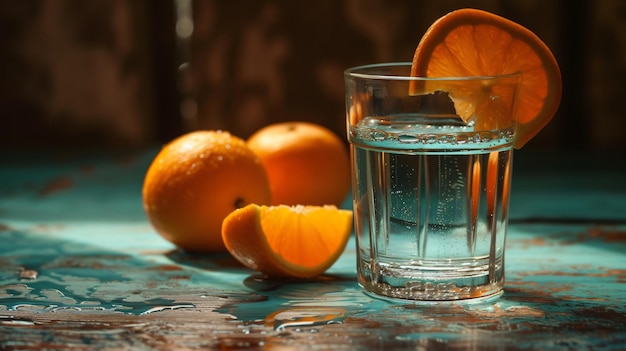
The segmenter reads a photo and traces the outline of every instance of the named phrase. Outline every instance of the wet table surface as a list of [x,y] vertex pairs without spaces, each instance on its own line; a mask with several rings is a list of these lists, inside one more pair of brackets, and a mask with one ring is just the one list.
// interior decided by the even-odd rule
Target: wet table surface
[[228,254],[194,255],[181,252],[157,235],[145,218],[141,204],[141,187],[144,173],[156,152],[126,154],[94,153],[29,152],[0,156],[0,349],[15,350],[162,350],[295,348],[338,349],[499,350],[626,350],[626,168],[619,162],[608,163],[597,157],[588,157],[593,166],[579,156],[534,157],[521,151],[516,154],[506,265],[507,280],[504,295],[495,301],[471,304],[437,304],[391,303],[366,296],[355,282],[355,241],[351,241],[341,258],[325,275],[308,281],[270,280],[240,266]]

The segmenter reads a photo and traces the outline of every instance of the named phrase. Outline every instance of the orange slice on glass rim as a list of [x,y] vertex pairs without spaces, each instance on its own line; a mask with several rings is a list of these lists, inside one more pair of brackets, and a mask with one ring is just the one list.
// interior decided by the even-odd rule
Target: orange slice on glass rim
[[[409,93],[416,94],[441,90],[448,91],[460,117],[467,121],[472,114],[480,112],[497,114],[486,119],[492,121],[501,121],[515,116],[517,123],[514,144],[514,148],[520,148],[536,135],[554,116],[561,100],[562,84],[560,69],[550,49],[533,32],[517,23],[489,12],[475,9],[461,9],[449,13],[435,21],[426,32],[417,46],[412,63],[411,75],[422,77],[459,77],[503,75],[521,73],[521,82],[517,92],[518,98],[513,110],[493,107],[493,99],[482,99],[472,95],[477,89],[469,80],[466,86],[452,85],[446,87],[444,82],[424,88],[424,83],[412,82]],[[505,89],[500,94],[510,94],[515,92]],[[489,91],[489,87],[482,86],[483,91]],[[482,124],[481,128],[487,128],[491,126]]]
[[253,270],[280,277],[310,278],[324,273],[339,257],[344,250],[352,231],[352,210],[338,209],[335,205],[315,206],[288,206],[284,205],[272,206],[262,206],[251,204],[234,211],[225,218],[222,225],[222,237],[226,247],[232,256],[245,266]]

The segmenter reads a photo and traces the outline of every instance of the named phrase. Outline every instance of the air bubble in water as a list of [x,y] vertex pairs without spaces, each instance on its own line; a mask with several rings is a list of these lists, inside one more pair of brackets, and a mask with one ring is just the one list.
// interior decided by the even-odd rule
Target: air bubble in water
[[466,135],[462,135],[456,135],[455,140],[456,143],[459,144],[464,144],[468,141],[468,137]]
[[398,138],[399,141],[405,143],[414,143],[418,141],[418,139],[416,136],[412,135],[403,135],[405,134],[401,135]]
[[424,142],[428,144],[433,144],[437,143],[439,139],[434,135],[426,135],[425,138]]
[[384,140],[386,136],[384,133],[380,132],[372,132],[371,135],[371,137],[373,140],[380,141]]

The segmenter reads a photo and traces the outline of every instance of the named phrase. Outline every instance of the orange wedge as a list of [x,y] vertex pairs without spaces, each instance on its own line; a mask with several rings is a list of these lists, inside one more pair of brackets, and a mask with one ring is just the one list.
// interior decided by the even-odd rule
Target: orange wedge
[[344,250],[352,230],[352,211],[340,209],[334,206],[288,206],[284,205],[272,206],[262,206],[251,204],[230,213],[224,220],[222,226],[222,237],[225,245],[232,256],[248,268],[274,276],[308,278],[322,274],[336,261]]
[[516,93],[508,89],[494,93],[488,85],[480,88],[489,98],[475,96],[477,89],[471,86],[447,86],[440,82],[437,87],[430,83],[412,82],[409,93],[416,94],[437,90],[448,91],[460,116],[467,120],[471,114],[489,113],[498,115],[486,117],[480,128],[490,129],[492,123],[502,124],[503,119],[517,118],[514,148],[520,148],[536,135],[551,119],[558,108],[561,99],[562,89],[561,73],[555,58],[547,46],[530,30],[512,21],[491,13],[475,9],[461,9],[446,14],[433,23],[422,38],[416,49],[413,60],[411,75],[422,77],[458,77],[503,75],[521,73],[521,84],[517,92],[518,100],[513,110],[493,105],[493,97]]

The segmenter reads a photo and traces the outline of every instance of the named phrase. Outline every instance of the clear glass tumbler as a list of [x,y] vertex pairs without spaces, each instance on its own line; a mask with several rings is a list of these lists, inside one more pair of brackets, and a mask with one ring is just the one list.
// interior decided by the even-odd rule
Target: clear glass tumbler
[[357,270],[359,283],[367,292],[383,297],[427,301],[447,301],[485,298],[499,296],[504,286],[504,263],[514,135],[516,93],[520,78],[519,74],[483,77],[431,78],[410,77],[410,63],[390,63],[356,67],[345,71],[346,97],[346,114],[352,162],[353,199],[357,248]]

